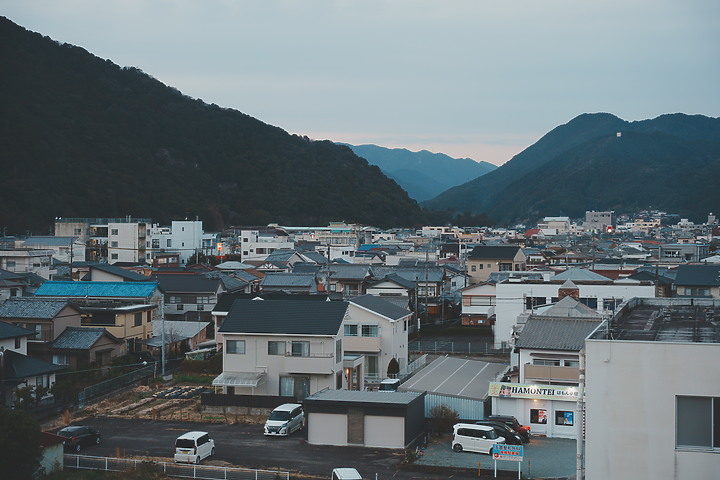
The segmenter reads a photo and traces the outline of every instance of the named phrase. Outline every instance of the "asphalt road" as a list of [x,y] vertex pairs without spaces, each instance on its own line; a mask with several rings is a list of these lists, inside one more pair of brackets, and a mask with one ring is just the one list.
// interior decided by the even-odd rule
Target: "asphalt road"
[[101,431],[102,443],[96,446],[87,447],[79,454],[95,456],[153,457],[163,461],[173,461],[175,439],[184,432],[195,430],[208,431],[215,442],[217,455],[212,459],[206,459],[203,464],[289,471],[292,476],[300,476],[329,479],[333,468],[342,467],[354,467],[367,479],[462,479],[478,478],[469,472],[446,469],[427,469],[417,470],[401,465],[404,459],[404,452],[393,450],[356,447],[315,446],[307,444],[304,437],[305,431],[299,431],[288,437],[265,437],[260,424],[227,424],[96,417],[73,423],[91,426]]

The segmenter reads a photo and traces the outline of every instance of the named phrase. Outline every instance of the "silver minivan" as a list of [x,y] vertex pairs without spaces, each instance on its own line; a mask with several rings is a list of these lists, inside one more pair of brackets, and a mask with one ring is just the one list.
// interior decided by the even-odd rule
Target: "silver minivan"
[[174,458],[175,462],[190,463],[199,464],[202,459],[215,455],[215,448],[214,441],[209,438],[209,433],[201,431],[192,431],[184,434],[177,438],[175,444],[175,453]]
[[495,444],[505,444],[505,439],[497,434],[494,428],[490,426],[482,425],[458,423],[454,425],[453,432],[452,449],[456,452],[468,451],[488,454],[492,453],[492,449]]
[[273,410],[265,424],[264,431],[264,435],[289,435],[294,432],[303,428],[305,420],[302,405],[298,404],[283,404]]

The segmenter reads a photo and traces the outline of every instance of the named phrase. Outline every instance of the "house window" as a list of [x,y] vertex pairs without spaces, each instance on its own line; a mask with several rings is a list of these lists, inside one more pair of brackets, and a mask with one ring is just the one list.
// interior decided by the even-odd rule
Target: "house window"
[[365,355],[365,374],[368,376],[379,376],[379,360],[377,355]]
[[21,338],[18,337],[14,339],[14,343],[15,347],[14,347],[16,350],[21,348]]
[[574,411],[567,411],[555,410],[555,425],[571,426],[575,423],[573,423]]
[[46,388],[50,386],[50,381],[49,375],[40,375],[36,377],[36,386],[39,387],[44,387]]
[[362,336],[365,337],[377,337],[378,335],[378,326],[376,325],[362,325],[361,330]]
[[142,312],[139,312],[134,314],[134,325],[135,327],[143,325],[142,324]]
[[309,341],[291,341],[291,355],[298,357],[309,357],[310,355],[309,351],[310,343]]
[[580,298],[580,302],[585,305],[595,310],[597,310],[597,298]]
[[530,422],[537,424],[547,424],[547,413],[545,409],[530,409]]
[[64,354],[54,354],[52,358],[52,363],[58,365],[69,365],[68,355]]
[[572,367],[579,368],[579,361],[577,360],[564,360],[563,364],[567,367]]
[[268,341],[268,355],[280,355],[284,356],[286,353],[286,341]]
[[78,228],[75,228],[74,231],[74,235],[81,235],[82,233],[82,229]]
[[160,239],[152,239],[152,248],[155,249],[159,249],[160,247]]
[[351,325],[348,324],[344,325],[344,336],[358,336],[358,325]]
[[[472,265],[471,267],[471,271],[475,272],[477,270],[476,265]],[[479,266],[482,268],[482,265]]]
[[338,362],[343,359],[342,358],[343,354],[342,343],[342,339],[337,339],[336,342],[336,353],[335,351],[336,357],[335,356],[336,362]]
[[167,248],[171,248],[172,246],[172,239],[167,239],[166,242],[166,246]]
[[147,311],[146,314],[146,323],[150,323],[152,318],[152,316],[151,311]]
[[491,306],[496,304],[496,298],[492,296],[467,296],[463,298],[463,302],[464,306]]
[[211,300],[209,296],[201,296],[197,297],[197,303],[200,304],[210,304],[211,302]]
[[526,297],[525,301],[526,305],[525,306],[527,310],[531,310],[540,305],[545,305],[546,303],[546,297]]
[[310,384],[310,378],[307,376],[287,376],[283,377],[280,377],[280,396],[294,397],[298,400],[301,400],[309,396]]
[[117,248],[118,246],[118,242],[116,241],[112,241],[111,243],[111,247],[113,248]]
[[118,235],[118,229],[111,229],[111,235]]
[[113,253],[112,255],[111,253],[111,259],[117,260],[118,259],[118,255],[117,253]]
[[226,340],[226,353],[231,354],[245,354],[245,340]]
[[6,267],[8,268],[12,268],[16,267],[16,261],[12,260],[7,260],[6,263]]
[[550,359],[533,359],[533,365],[548,366],[558,366],[562,365],[560,360]]
[[690,447],[707,449],[720,448],[720,422],[720,397],[710,397],[676,396],[676,447]]

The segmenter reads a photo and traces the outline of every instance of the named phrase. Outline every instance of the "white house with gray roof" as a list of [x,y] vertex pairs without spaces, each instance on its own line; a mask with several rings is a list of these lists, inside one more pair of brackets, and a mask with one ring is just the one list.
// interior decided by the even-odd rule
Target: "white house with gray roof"
[[370,295],[364,295],[350,300],[348,316],[343,323],[343,346],[346,354],[363,356],[365,385],[373,385],[386,378],[395,378],[396,374],[408,365],[408,329],[412,320],[413,313],[409,310],[398,306],[378,296]]

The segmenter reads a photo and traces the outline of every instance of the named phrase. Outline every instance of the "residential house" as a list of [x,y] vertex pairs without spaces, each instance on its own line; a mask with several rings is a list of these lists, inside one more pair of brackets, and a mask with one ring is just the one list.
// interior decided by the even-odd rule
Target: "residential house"
[[9,298],[23,296],[25,289],[24,282],[24,278],[22,275],[4,270],[0,270],[0,305]]
[[495,309],[496,301],[496,288],[494,283],[486,282],[469,286],[461,290],[462,302],[461,324],[465,326],[490,325],[494,324]]
[[716,264],[695,264],[691,265],[680,265],[677,269],[677,273],[675,279],[675,285],[677,296],[696,297],[707,297],[720,298],[720,265]]
[[333,263],[320,271],[318,275],[325,291],[331,294],[336,294],[344,299],[350,298],[365,294],[366,283],[370,280],[370,266],[366,264],[345,264]]
[[521,248],[517,246],[504,245],[500,246],[481,245],[474,248],[469,254],[467,259],[468,269],[468,273],[472,284],[480,283],[486,281],[491,273],[499,271],[524,271],[526,268],[526,257]]
[[720,335],[716,320],[720,317],[720,300],[709,298],[663,299],[638,298],[630,300],[608,320],[600,325],[585,341],[585,413],[586,417],[585,476],[586,480],[622,479],[679,479],[712,478],[720,466],[718,450],[720,432],[717,421],[720,402]]
[[85,262],[85,247],[84,243],[80,242],[78,237],[74,236],[68,236],[64,237],[56,236],[31,236],[22,241],[19,246],[24,248],[53,250],[53,258],[58,262],[71,264],[76,261]]
[[208,278],[202,275],[185,273],[183,274],[159,274],[152,278],[158,282],[158,287],[164,296],[164,313],[166,319],[177,320],[210,321],[211,317],[211,312],[217,301],[218,296],[225,291],[223,284],[218,278]]
[[406,306],[411,305],[416,286],[415,282],[407,279],[399,275],[393,273],[387,275],[383,278],[369,282],[366,287],[366,293],[369,295],[374,295],[382,297],[402,298]]
[[361,355],[365,358],[363,363],[365,384],[357,384],[355,379],[351,379],[348,389],[361,389],[365,386],[372,385],[376,387],[382,379],[393,378],[408,365],[408,329],[413,313],[406,308],[402,308],[378,296],[364,295],[350,299],[348,316],[343,323],[343,348],[345,356]]
[[215,346],[214,342],[207,343],[207,333],[212,331],[210,322],[196,321],[166,321],[153,324],[153,337],[142,342],[151,349],[156,357],[160,357],[162,353],[160,349],[164,343],[167,347],[166,353],[171,353],[178,355],[207,346]]
[[99,327],[70,327],[66,328],[58,337],[47,345],[49,351],[52,355],[52,364],[61,365],[77,370],[86,369],[92,366],[108,366],[112,358],[118,357],[125,353],[124,342],[108,332],[105,328]]
[[[22,386],[31,386],[49,389],[55,382],[56,372],[61,371],[64,367],[27,356],[27,341],[36,335],[35,331],[0,321],[0,406],[13,406],[16,400],[15,389]],[[43,397],[42,402],[52,401],[52,396],[49,392]]]
[[[600,325],[602,317],[597,311],[583,304],[571,296],[566,296],[555,304],[539,308],[531,315],[519,333],[514,345],[516,354],[510,382],[492,386],[493,413],[516,416],[522,425],[530,425],[532,434],[550,437],[576,438],[578,419],[575,414],[579,381],[579,357],[586,337]],[[538,389],[544,389],[543,394],[539,393]]]
[[299,400],[326,388],[335,389],[346,388],[348,375],[351,379],[361,368],[361,357],[349,360],[350,366],[344,360],[342,324],[348,314],[349,302],[324,302],[293,300],[235,300],[219,331],[223,340],[223,373],[212,382],[214,386],[221,387],[224,393],[291,396]]
[[100,282],[104,281],[111,282],[146,282],[150,279],[146,276],[142,275],[121,267],[109,264],[93,264],[88,266],[88,273],[83,278],[84,281],[95,281]]
[[133,353],[138,353],[144,350],[142,342],[152,336],[153,325],[160,322],[155,317],[158,309],[157,305],[151,303],[139,304],[128,301],[116,300],[112,301],[92,300],[83,300],[75,300],[75,304],[82,312],[82,327],[88,327],[103,328],[111,335],[120,340],[122,344],[119,348],[120,354]]
[[241,230],[239,240],[242,261],[253,260],[264,260],[270,254],[277,250],[292,250],[294,247],[294,243],[288,236],[287,232],[273,227],[268,227],[261,229]]
[[0,249],[0,269],[15,273],[33,273],[45,279],[52,279],[56,271],[52,262],[54,251],[50,249],[20,248],[11,248],[7,249]]

